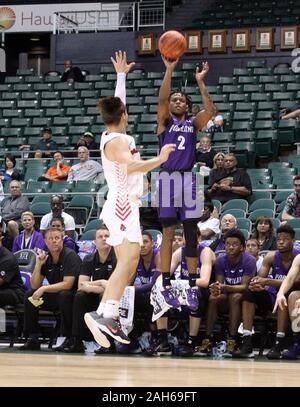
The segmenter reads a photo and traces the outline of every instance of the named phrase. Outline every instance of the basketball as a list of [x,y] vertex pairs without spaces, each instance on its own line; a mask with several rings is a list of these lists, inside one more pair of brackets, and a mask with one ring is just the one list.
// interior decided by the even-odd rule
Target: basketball
[[185,37],[179,32],[175,31],[167,31],[160,37],[159,42],[159,48],[160,52],[166,59],[171,60],[175,60],[181,57],[185,53],[187,45]]

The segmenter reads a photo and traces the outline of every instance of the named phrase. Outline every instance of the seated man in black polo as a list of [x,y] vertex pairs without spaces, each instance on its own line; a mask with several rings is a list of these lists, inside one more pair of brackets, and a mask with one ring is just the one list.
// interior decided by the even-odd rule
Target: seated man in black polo
[[61,77],[61,81],[63,82],[67,82],[71,83],[76,82],[83,82],[84,78],[84,77],[79,67],[73,66],[73,64],[72,60],[66,60],[64,63],[64,68],[65,68],[64,72]]
[[80,274],[78,284],[78,290],[75,296],[73,308],[73,321],[72,338],[64,342],[64,344],[57,349],[64,352],[83,353],[85,349],[82,340],[89,341],[94,341],[93,335],[87,327],[84,320],[84,313],[94,311],[99,307],[99,301],[103,294],[106,286],[107,281],[115,268],[116,264],[116,258],[114,250],[111,246],[106,243],[106,240],[109,236],[109,230],[103,225],[96,231],[95,242],[97,250],[93,253],[86,256],[81,265]]
[[210,195],[211,199],[219,200],[223,204],[233,199],[247,199],[252,193],[252,187],[250,178],[248,174],[242,169],[237,169],[237,159],[233,153],[230,153],[225,156],[225,165],[224,167],[225,173],[220,176],[216,179],[212,179],[207,191]]
[[[38,319],[39,309],[51,311],[61,311],[61,331],[62,336],[70,338],[72,330],[72,311],[73,299],[77,284],[77,280],[80,270],[81,260],[77,254],[72,250],[63,246],[63,233],[56,229],[48,229],[45,234],[45,242],[49,249],[49,253],[41,252],[37,255],[36,264],[30,280],[32,288],[25,296],[24,307],[24,331],[28,334],[29,338],[21,350],[40,350]],[[32,304],[29,298],[36,300],[43,299],[44,302],[38,307]],[[44,278],[48,281],[49,285],[42,285]]]
[[24,297],[25,289],[20,273],[17,261],[14,255],[6,248],[2,246],[3,234],[3,228],[4,224],[1,219],[0,226],[0,308],[9,305],[14,305],[19,303],[23,303]]

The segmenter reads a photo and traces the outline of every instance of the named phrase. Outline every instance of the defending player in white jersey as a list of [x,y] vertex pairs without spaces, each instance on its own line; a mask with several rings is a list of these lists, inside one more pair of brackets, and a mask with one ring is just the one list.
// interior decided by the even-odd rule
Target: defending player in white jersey
[[103,120],[106,126],[106,130],[102,135],[100,147],[104,173],[109,189],[107,200],[100,215],[110,232],[110,237],[108,243],[114,247],[117,259],[117,265],[109,280],[101,302],[97,311],[85,314],[85,321],[97,342],[104,347],[109,347],[110,343],[105,334],[107,334],[122,343],[130,343],[129,337],[122,331],[119,319],[119,301],[125,288],[134,276],[140,255],[140,245],[142,241],[139,218],[139,206],[142,193],[142,173],[150,171],[165,162],[176,146],[172,144],[165,145],[157,157],[147,160],[141,160],[136,148],[134,138],[126,134],[128,119],[125,96],[126,92],[125,83],[127,74],[135,63],[127,64],[126,52],[118,51],[115,55],[115,59],[111,59],[117,73],[117,83],[114,97],[104,97],[99,102],[99,109]]

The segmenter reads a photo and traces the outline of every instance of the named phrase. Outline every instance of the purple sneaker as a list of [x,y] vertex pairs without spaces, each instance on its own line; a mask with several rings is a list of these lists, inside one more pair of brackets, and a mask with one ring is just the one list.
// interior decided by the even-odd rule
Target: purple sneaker
[[293,360],[300,359],[300,344],[298,343],[294,343],[291,347],[286,350],[282,352],[282,359],[291,360]]
[[195,289],[190,287],[185,290],[186,298],[186,303],[188,307],[191,311],[197,311],[199,304],[197,293],[197,289]]
[[179,308],[181,307],[180,303],[178,299],[175,295],[174,291],[172,287],[167,288],[163,286],[161,292],[163,296],[165,301],[170,307],[175,308]]

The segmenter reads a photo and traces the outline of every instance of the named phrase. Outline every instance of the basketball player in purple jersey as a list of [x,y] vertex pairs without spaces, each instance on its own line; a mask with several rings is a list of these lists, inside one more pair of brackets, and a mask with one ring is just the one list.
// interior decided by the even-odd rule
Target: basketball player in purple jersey
[[[233,357],[242,358],[254,357],[252,341],[252,329],[256,306],[261,314],[265,315],[273,309],[277,293],[283,281],[287,275],[292,265],[293,260],[300,252],[293,249],[295,232],[290,226],[285,225],[277,228],[277,237],[276,241],[277,251],[270,251],[265,257],[261,268],[257,276],[252,279],[249,285],[249,289],[244,292],[242,298],[243,328],[243,343],[240,349],[233,353]],[[280,359],[283,348],[283,343],[289,320],[287,306],[282,309],[280,307],[277,312],[277,330],[275,346],[266,355],[268,359]]]
[[291,324],[291,326],[293,333],[293,342],[291,346],[286,350],[282,351],[282,359],[294,360],[300,358],[300,326],[299,324],[300,318],[300,257],[298,254],[294,259],[291,267],[286,277],[282,283],[278,292],[273,312],[275,312],[278,308],[282,310],[286,309],[288,307]]
[[[204,79],[209,69],[208,62],[203,63],[202,71],[197,67],[195,76],[202,98],[204,109],[191,119],[187,116],[190,102],[186,94],[180,90],[171,91],[171,83],[172,75],[178,60],[171,62],[162,57],[166,70],[165,75],[159,92],[158,111],[158,123],[157,132],[159,139],[160,148],[169,143],[176,144],[176,150],[162,166],[159,178],[159,215],[163,228],[163,236],[161,248],[161,264],[163,280],[162,294],[169,305],[175,308],[179,307],[179,302],[172,291],[170,281],[170,269],[174,234],[178,218],[182,221],[183,225],[186,244],[186,256],[190,287],[187,291],[187,303],[191,310],[198,309],[198,302],[195,290],[196,286],[197,256],[197,224],[202,214],[200,200],[196,201],[196,180],[191,171],[195,163],[195,157],[197,137],[197,132],[204,127],[215,113],[215,108],[204,83]],[[188,198],[193,205],[187,204]]]
[[213,328],[219,311],[224,312],[229,311],[229,331],[230,337],[227,341],[227,352],[230,353],[235,350],[237,337],[238,327],[241,320],[241,307],[242,293],[247,289],[251,279],[256,275],[256,259],[251,255],[245,251],[245,238],[242,232],[238,230],[231,230],[226,233],[224,238],[226,255],[218,257],[215,263],[214,271],[216,280],[210,287],[211,295],[210,293],[206,325],[206,338],[203,339],[199,354],[210,355],[212,350],[212,338]]
[[[193,354],[196,347],[201,320],[205,311],[209,294],[208,288],[211,278],[213,265],[215,261],[215,256],[212,250],[199,244],[197,248],[197,271],[196,286],[197,290],[195,290],[199,303],[197,310],[189,310],[189,336],[187,340],[187,343],[179,347],[176,353],[177,356],[190,356]],[[171,347],[168,342],[167,330],[168,324],[168,315],[167,313],[157,320],[158,337],[158,341],[153,348],[148,354],[158,356],[171,355]],[[171,272],[172,276],[180,265],[180,267],[178,279],[183,280],[189,279],[189,274],[187,269],[186,254],[186,246],[183,246],[175,251],[172,256],[171,267]]]

